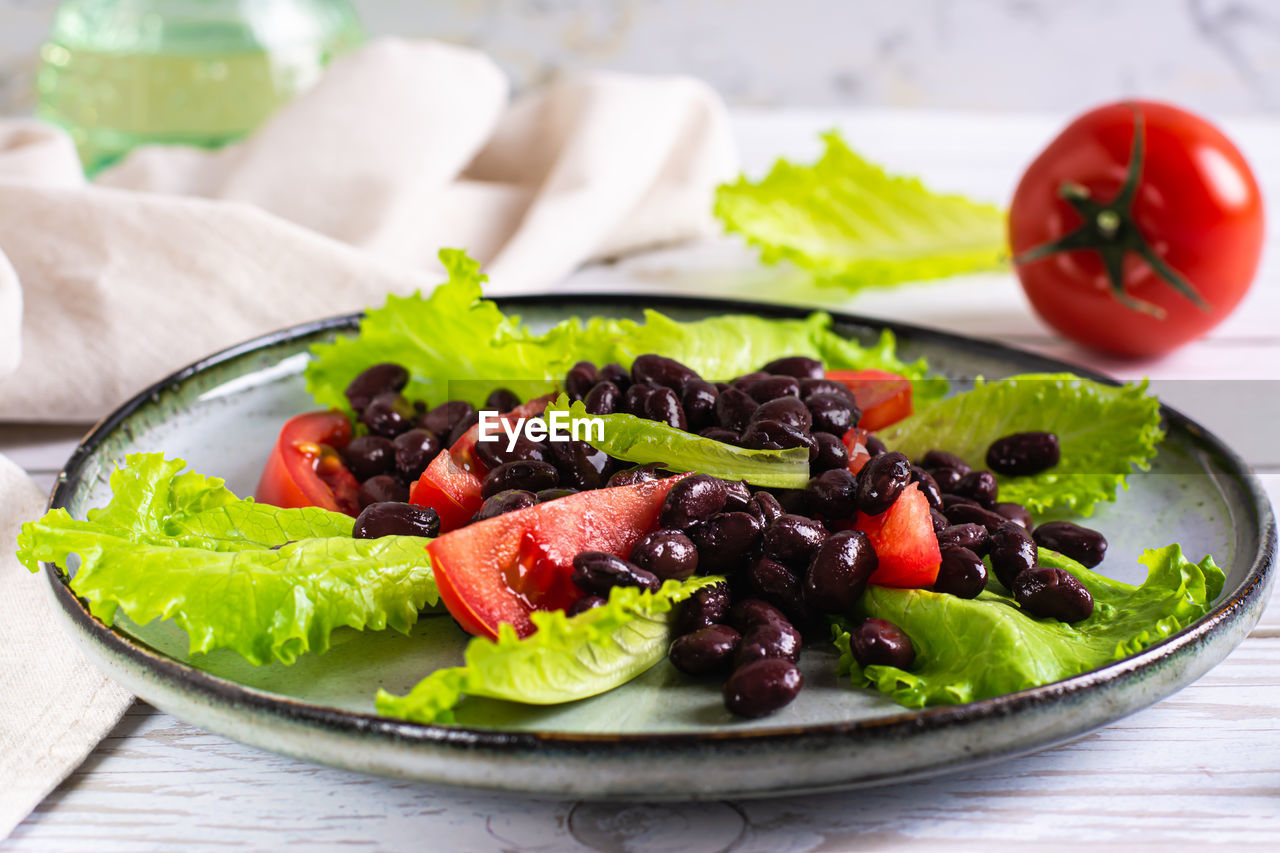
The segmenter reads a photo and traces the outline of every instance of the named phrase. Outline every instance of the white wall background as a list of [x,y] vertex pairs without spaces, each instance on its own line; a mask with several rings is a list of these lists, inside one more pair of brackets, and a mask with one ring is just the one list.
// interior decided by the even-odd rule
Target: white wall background
[[[824,106],[849,105],[1000,109],[1072,109],[1125,94],[1165,98],[1213,114],[1280,112],[1280,0],[635,0],[354,0],[371,32],[428,35],[478,46],[493,53],[521,86],[535,83],[564,68],[590,66],[649,72],[687,72],[707,79],[735,104]],[[0,113],[21,110],[30,104],[31,69],[57,0],[0,0]]]

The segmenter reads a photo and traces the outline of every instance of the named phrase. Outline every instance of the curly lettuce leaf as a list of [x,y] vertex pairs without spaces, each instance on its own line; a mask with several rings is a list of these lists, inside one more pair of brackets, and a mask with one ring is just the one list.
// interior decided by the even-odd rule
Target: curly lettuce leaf
[[759,249],[763,263],[772,264],[785,260],[812,274],[819,283],[836,285],[852,290],[1000,268],[1006,259],[1005,212],[993,205],[976,202],[960,195],[934,193],[915,178],[891,175],[851,150],[838,132],[824,134],[825,152],[815,164],[802,166],[780,159],[764,179],[755,184],[744,178],[718,188],[714,212],[729,233],[741,233],[749,243]]
[[581,401],[571,403],[563,393],[556,402],[547,406],[546,415],[550,418],[557,412],[567,413],[569,423],[598,419],[603,423],[603,439],[589,430],[579,433],[587,443],[613,457],[639,465],[659,462],[668,470],[678,472],[692,471],[729,480],[744,480],[756,486],[795,489],[803,489],[809,480],[809,451],[804,447],[779,450],[756,450],[741,448],[674,428],[664,423],[644,419],[629,414],[589,415]]
[[663,659],[671,642],[672,608],[703,586],[722,580],[712,576],[683,581],[666,581],[655,594],[632,587],[614,587],[606,604],[568,618],[562,611],[536,612],[531,615],[537,630],[522,640],[509,625],[502,624],[496,641],[478,637],[471,640],[464,654],[464,666],[436,670],[417,684],[409,693],[401,697],[380,689],[376,699],[378,713],[421,723],[455,723],[454,709],[465,695],[536,705],[559,704],[598,695],[632,680]]
[[909,635],[917,654],[910,671],[879,665],[860,668],[850,653],[848,626],[841,624],[835,628],[835,642],[841,652],[840,671],[850,673],[855,686],[874,687],[906,707],[964,703],[1055,682],[1125,658],[1179,632],[1204,615],[1223,588],[1225,577],[1209,555],[1197,563],[1187,560],[1177,544],[1147,551],[1139,558],[1149,571],[1141,587],[1108,579],[1059,554],[1041,548],[1039,564],[1066,569],[1076,576],[1094,597],[1095,609],[1089,618],[1073,625],[1028,615],[1009,597],[990,588],[973,601],[920,589],[869,588],[861,603],[865,615],[892,621]]
[[353,518],[318,508],[284,509],[236,497],[220,479],[184,471],[186,461],[165,459],[161,454],[134,454],[110,476],[113,497],[106,507],[89,510],[86,520],[73,519],[65,509],[54,509],[38,520],[24,524],[18,538],[18,559],[34,572],[42,560],[68,567],[68,557],[78,554],[79,564],[70,582],[73,591],[88,602],[92,613],[110,626],[119,610],[140,625],[156,619],[172,620],[188,634],[191,654],[227,647],[256,665],[275,660],[291,664],[301,653],[327,651],[331,632],[340,626],[377,631],[389,627],[407,633],[423,607],[439,601],[423,538],[398,536],[365,541],[351,538]]
[[449,399],[465,399],[478,407],[495,387],[506,386],[526,400],[558,389],[566,372],[577,360],[630,365],[637,355],[656,352],[679,360],[709,379],[729,379],[751,371],[778,356],[806,355],[822,359],[828,367],[850,369],[873,368],[889,370],[918,380],[917,399],[927,399],[945,394],[945,379],[925,379],[925,361],[905,363],[896,356],[894,336],[887,331],[871,346],[838,335],[829,314],[815,313],[804,319],[770,319],[747,315],[728,315],[681,323],[655,311],[646,311],[644,321],[570,318],[537,336],[515,316],[504,315],[494,303],[481,298],[481,285],[486,279],[474,261],[458,250],[444,250],[439,254],[450,276],[428,296],[390,297],[384,307],[367,311],[358,334],[315,345],[306,372],[307,388],[320,405],[347,409],[344,387],[362,370],[381,361],[402,364],[412,376],[405,395],[435,405]]
[[1147,393],[1147,383],[1112,386],[1065,374],[1028,374],[991,382],[978,381],[974,389],[924,407],[879,435],[888,446],[915,458],[934,447],[948,450],[981,467],[990,443],[1003,436],[1022,431],[1046,431],[1058,435],[1062,459],[1056,467],[1031,477],[998,476],[1000,499],[1022,503],[1035,514],[1053,508],[1090,515],[1098,501],[1114,501],[1132,469],[1148,470],[1163,434],[1158,400]]

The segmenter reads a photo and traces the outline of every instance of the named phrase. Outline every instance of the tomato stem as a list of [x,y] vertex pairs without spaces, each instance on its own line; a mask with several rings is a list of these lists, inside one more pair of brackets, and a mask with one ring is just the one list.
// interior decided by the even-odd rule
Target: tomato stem
[[1014,258],[1016,264],[1030,263],[1061,252],[1080,251],[1097,251],[1103,263],[1113,295],[1123,306],[1162,320],[1166,313],[1161,307],[1128,294],[1124,281],[1124,262],[1129,252],[1134,252],[1148,264],[1158,277],[1202,310],[1208,311],[1211,307],[1191,283],[1153,250],[1135,223],[1132,211],[1145,161],[1145,120],[1140,110],[1134,105],[1134,133],[1125,181],[1115,198],[1107,203],[1100,203],[1092,197],[1086,187],[1073,181],[1064,181],[1057,192],[1083,219],[1082,225],[1062,237],[1031,249]]

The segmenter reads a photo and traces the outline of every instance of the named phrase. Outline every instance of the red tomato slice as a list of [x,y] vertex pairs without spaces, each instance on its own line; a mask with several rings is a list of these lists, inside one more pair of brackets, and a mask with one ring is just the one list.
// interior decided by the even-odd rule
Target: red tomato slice
[[874,369],[861,370],[835,370],[826,372],[826,378],[840,382],[852,391],[862,413],[858,426],[864,430],[873,431],[883,428],[899,421],[913,412],[911,380],[891,372]]
[[352,425],[346,416],[336,411],[317,411],[296,416],[284,424],[264,468],[255,494],[258,501],[285,508],[315,506],[355,516],[360,511],[357,498],[358,482],[345,466],[339,453],[350,442]]
[[940,550],[933,528],[927,500],[916,485],[912,482],[887,511],[877,516],[869,516],[860,512],[853,527],[866,533],[876,551],[879,563],[868,582],[885,586],[912,588],[930,588],[936,580],[941,560]]
[[851,474],[856,475],[871,457],[866,447],[866,441],[869,435],[867,430],[856,427],[847,431],[842,438],[844,444],[848,450],[849,460],[847,467]]
[[[442,533],[467,525],[483,503],[482,482],[488,470],[474,455],[474,448],[479,436],[479,424],[467,431],[447,452],[438,454],[411,489],[410,503],[434,508],[439,516]],[[530,401],[500,416],[502,421],[510,421],[532,417],[542,413],[551,397],[547,395]]]
[[496,637],[499,624],[510,623],[521,638],[535,630],[529,614],[537,610],[565,609],[583,594],[570,580],[573,558],[582,550],[599,550],[626,557],[640,536],[654,528],[665,496],[679,476],[665,479],[581,493],[474,523],[439,537],[427,546],[442,600],[461,627],[474,634]]

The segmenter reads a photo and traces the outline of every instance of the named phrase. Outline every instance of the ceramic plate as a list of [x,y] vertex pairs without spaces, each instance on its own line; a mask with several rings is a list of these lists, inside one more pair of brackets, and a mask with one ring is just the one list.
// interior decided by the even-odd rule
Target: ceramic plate
[[[339,630],[331,651],[293,664],[251,667],[230,652],[189,657],[184,634],[170,625],[121,622],[109,629],[90,616],[56,571],[47,572],[60,614],[79,643],[108,673],[146,701],[185,720],[246,743],[300,758],[375,774],[554,797],[680,799],[759,795],[842,788],[933,774],[1049,746],[1082,734],[1172,694],[1223,659],[1258,621],[1266,596],[1277,541],[1270,503],[1240,457],[1175,410],[1164,410],[1169,434],[1150,473],[1135,475],[1119,503],[1100,506],[1094,520],[1112,544],[1103,570],[1124,581],[1140,582],[1146,574],[1135,558],[1144,548],[1179,541],[1193,558],[1211,552],[1227,573],[1226,587],[1211,613],[1182,633],[1122,662],[1047,686],[960,706],[908,711],[876,694],[852,689],[834,675],[834,653],[806,652],[803,663],[807,685],[797,701],[772,717],[750,722],[729,717],[714,686],[685,680],[665,661],[622,689],[568,705],[534,710],[466,700],[457,728],[421,725],[377,717],[371,703],[378,687],[403,693],[431,669],[460,662],[465,638],[446,615],[425,617],[409,636]],[[162,450],[204,473],[222,476],[236,493],[251,494],[267,451],[284,419],[312,407],[300,377],[309,345],[355,328],[355,316],[300,326],[235,347],[191,366],[126,403],[92,432],[68,462],[50,501],[78,516],[107,501],[107,475],[128,452]],[[998,345],[891,323],[905,358],[927,357],[933,370],[958,380],[1071,369],[1068,365]],[[639,317],[642,307],[656,307],[683,320],[744,310],[770,316],[800,316],[801,310],[707,300],[578,296],[503,301],[538,329],[576,313]],[[837,314],[840,333],[870,341],[885,324]],[[486,726],[467,724],[481,710]]]

